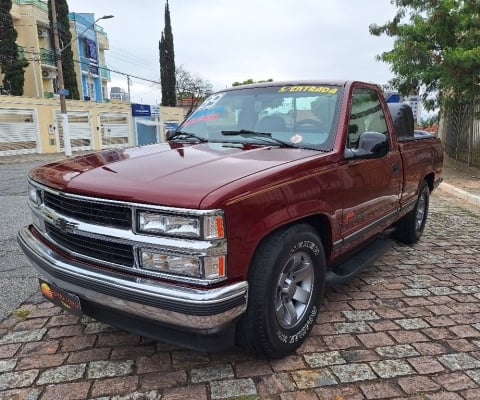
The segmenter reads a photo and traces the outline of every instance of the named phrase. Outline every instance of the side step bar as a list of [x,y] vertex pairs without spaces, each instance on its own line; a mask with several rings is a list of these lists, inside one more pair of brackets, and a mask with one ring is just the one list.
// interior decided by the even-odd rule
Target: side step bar
[[392,247],[394,240],[387,238],[383,236],[376,239],[351,256],[343,263],[335,265],[326,272],[326,285],[336,285],[345,284],[367,267],[371,265],[387,251]]

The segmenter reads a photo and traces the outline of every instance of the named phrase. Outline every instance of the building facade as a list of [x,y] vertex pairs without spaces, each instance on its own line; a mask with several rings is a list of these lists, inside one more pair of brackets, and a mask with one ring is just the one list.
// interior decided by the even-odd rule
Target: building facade
[[[69,13],[69,28],[72,34],[72,43],[61,44],[62,48],[72,46],[78,87],[82,100],[67,100],[70,143],[73,152],[84,151],[92,151],[159,142],[164,140],[165,130],[172,124],[178,125],[183,119],[183,110],[179,108],[149,106],[149,113],[133,121],[129,95],[119,88],[119,98],[109,102],[107,84],[110,80],[110,72],[105,63],[105,52],[109,47],[108,37],[102,28],[96,24],[94,13]],[[56,153],[65,151],[65,144],[60,114],[60,104],[58,98],[57,72],[52,34],[48,17],[48,0],[12,0],[11,12],[13,23],[18,35],[17,40],[20,55],[30,62],[25,71],[24,96],[12,96],[0,91],[0,157],[34,153]]]
[[95,16],[91,13],[70,13],[69,16],[72,33],[75,43],[73,47],[74,56],[74,60],[78,60],[76,71],[81,95],[81,99],[100,102],[108,98],[108,93],[107,84],[110,80],[110,71],[107,67],[105,61],[105,50],[108,50],[109,46],[108,38],[103,28],[95,24]]
[[412,109],[413,114],[415,122],[418,123],[420,122],[422,111],[422,101],[420,96],[418,95],[415,95],[411,96],[407,96],[404,100],[405,103],[409,105]]
[[130,98],[129,95],[123,88],[119,87],[112,87],[110,91],[110,99],[112,100],[116,100],[124,102],[130,102]]
[[[18,35],[17,40],[20,54],[30,63],[25,70],[24,96],[39,98],[52,98],[58,96],[57,72],[54,48],[48,13],[48,2],[41,0],[13,0],[11,12],[13,23]],[[110,72],[105,63],[105,52],[109,47],[108,37],[104,29],[95,24],[94,14],[69,13],[70,29],[73,39],[70,45],[74,54],[75,70],[81,99],[102,102],[108,98],[107,84],[110,80]]]

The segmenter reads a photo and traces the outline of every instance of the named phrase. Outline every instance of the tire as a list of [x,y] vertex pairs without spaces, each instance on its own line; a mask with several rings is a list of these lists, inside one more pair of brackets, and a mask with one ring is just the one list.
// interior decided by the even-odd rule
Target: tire
[[420,188],[415,208],[407,214],[397,223],[396,236],[397,240],[406,244],[414,244],[419,240],[423,233],[428,214],[429,206],[430,190],[426,181],[423,181]]
[[279,358],[290,354],[303,343],[315,322],[319,305],[323,297],[325,284],[325,257],[322,243],[315,231],[309,225],[300,224],[272,234],[258,248],[250,266],[249,275],[249,297],[247,310],[238,326],[237,336],[240,340],[240,344],[257,353],[272,358]]

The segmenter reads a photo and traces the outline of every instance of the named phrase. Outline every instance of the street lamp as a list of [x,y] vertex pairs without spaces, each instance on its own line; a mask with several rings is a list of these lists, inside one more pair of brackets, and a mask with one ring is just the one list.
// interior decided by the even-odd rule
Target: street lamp
[[56,58],[57,72],[57,82],[59,89],[61,116],[61,121],[63,133],[65,156],[70,157],[72,153],[70,138],[68,116],[66,102],[66,96],[68,92],[64,86],[64,80],[61,55],[63,51],[70,46],[76,39],[93,26],[100,20],[113,18],[113,15],[106,15],[97,19],[82,32],[71,40],[67,45],[62,48],[60,48],[56,10],[55,0],[50,0],[51,4],[52,17],[53,33]]

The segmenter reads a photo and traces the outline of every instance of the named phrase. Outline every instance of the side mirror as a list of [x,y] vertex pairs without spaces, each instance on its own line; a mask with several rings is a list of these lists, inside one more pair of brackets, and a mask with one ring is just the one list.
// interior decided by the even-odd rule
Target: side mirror
[[345,149],[345,159],[366,158],[380,158],[384,156],[388,153],[389,148],[388,141],[388,137],[384,134],[377,132],[363,132],[359,138],[359,143],[357,149]]
[[170,140],[176,133],[176,129],[168,129],[166,132],[166,140]]

